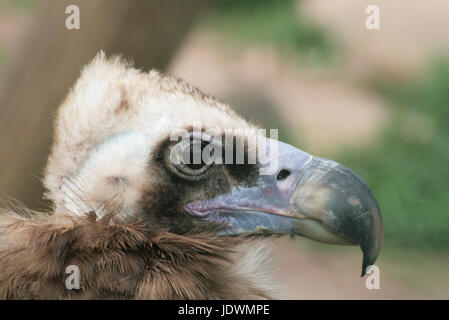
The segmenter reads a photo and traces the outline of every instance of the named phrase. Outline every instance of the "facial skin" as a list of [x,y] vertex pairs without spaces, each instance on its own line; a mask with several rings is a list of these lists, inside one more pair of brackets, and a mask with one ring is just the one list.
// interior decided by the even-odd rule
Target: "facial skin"
[[[159,228],[165,228],[176,233],[187,233],[194,230],[205,231],[214,230],[218,225],[189,214],[185,209],[186,205],[195,201],[212,199],[220,195],[229,193],[232,188],[240,186],[250,187],[256,185],[259,174],[259,164],[248,164],[248,145],[246,144],[244,157],[246,160],[244,164],[236,164],[235,158],[236,148],[235,139],[232,140],[232,144],[227,146],[223,144],[223,154],[227,148],[233,151],[233,164],[218,164],[214,163],[208,166],[203,162],[196,164],[174,166],[170,160],[170,152],[176,143],[167,138],[157,147],[156,155],[149,165],[158,169],[154,171],[159,176],[154,180],[162,182],[157,185],[156,192],[148,192],[142,201],[144,216],[149,221],[149,225]],[[198,168],[208,167],[203,172],[196,174],[186,171],[189,167]],[[201,148],[204,149],[205,143]]]

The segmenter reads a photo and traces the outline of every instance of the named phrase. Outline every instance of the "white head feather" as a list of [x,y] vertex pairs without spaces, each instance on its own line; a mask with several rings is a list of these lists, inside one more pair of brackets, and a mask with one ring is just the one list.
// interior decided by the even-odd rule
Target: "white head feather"
[[93,210],[102,215],[104,206],[112,201],[121,207],[120,215],[123,219],[134,213],[144,190],[151,185],[152,174],[148,164],[152,156],[152,150],[173,131],[188,127],[198,123],[203,127],[241,130],[251,126],[239,117],[226,105],[182,81],[172,77],[165,76],[156,71],[145,73],[133,68],[130,64],[118,57],[107,59],[101,51],[82,71],[80,77],[58,110],[55,125],[55,139],[45,172],[44,184],[48,191],[45,196],[54,202],[56,213],[62,212],[80,216]]

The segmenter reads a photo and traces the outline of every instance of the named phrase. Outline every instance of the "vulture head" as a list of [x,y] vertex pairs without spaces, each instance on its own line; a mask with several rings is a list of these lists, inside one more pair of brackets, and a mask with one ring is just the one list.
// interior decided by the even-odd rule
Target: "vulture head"
[[380,251],[383,231],[380,211],[373,194],[362,180],[349,169],[333,161],[317,157],[266,135],[259,128],[240,117],[225,104],[181,80],[153,71],[142,73],[119,58],[107,58],[101,52],[85,69],[59,109],[56,119],[54,143],[45,172],[44,183],[47,190],[46,197],[54,202],[54,216],[69,215],[76,218],[94,212],[98,220],[114,211],[111,224],[122,225],[136,222],[145,224],[149,230],[165,230],[172,234],[187,237],[196,233],[207,234],[214,239],[259,239],[267,235],[278,234],[299,235],[330,244],[359,245],[363,252],[363,274],[366,267],[374,263]]

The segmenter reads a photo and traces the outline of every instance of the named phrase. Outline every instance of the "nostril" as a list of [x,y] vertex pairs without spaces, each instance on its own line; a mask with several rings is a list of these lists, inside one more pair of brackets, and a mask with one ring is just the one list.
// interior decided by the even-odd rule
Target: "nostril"
[[288,170],[283,169],[278,173],[277,178],[277,180],[280,181],[284,180],[290,175],[290,171]]

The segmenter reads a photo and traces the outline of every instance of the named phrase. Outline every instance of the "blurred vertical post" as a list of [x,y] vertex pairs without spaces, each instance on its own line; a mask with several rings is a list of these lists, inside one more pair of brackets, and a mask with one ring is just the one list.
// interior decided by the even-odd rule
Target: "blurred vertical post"
[[[46,0],[39,4],[32,18],[30,31],[10,61],[0,80],[0,198],[8,194],[33,208],[42,207],[41,197],[43,190],[40,178],[50,147],[54,112],[78,76],[80,68],[92,59],[99,50],[104,50],[107,54],[119,53],[134,60],[137,67],[147,69],[155,67],[163,70],[206,3],[202,0],[123,0],[119,1],[101,0]],[[70,30],[66,29],[66,8],[70,5],[77,5],[80,10],[80,30]]]

